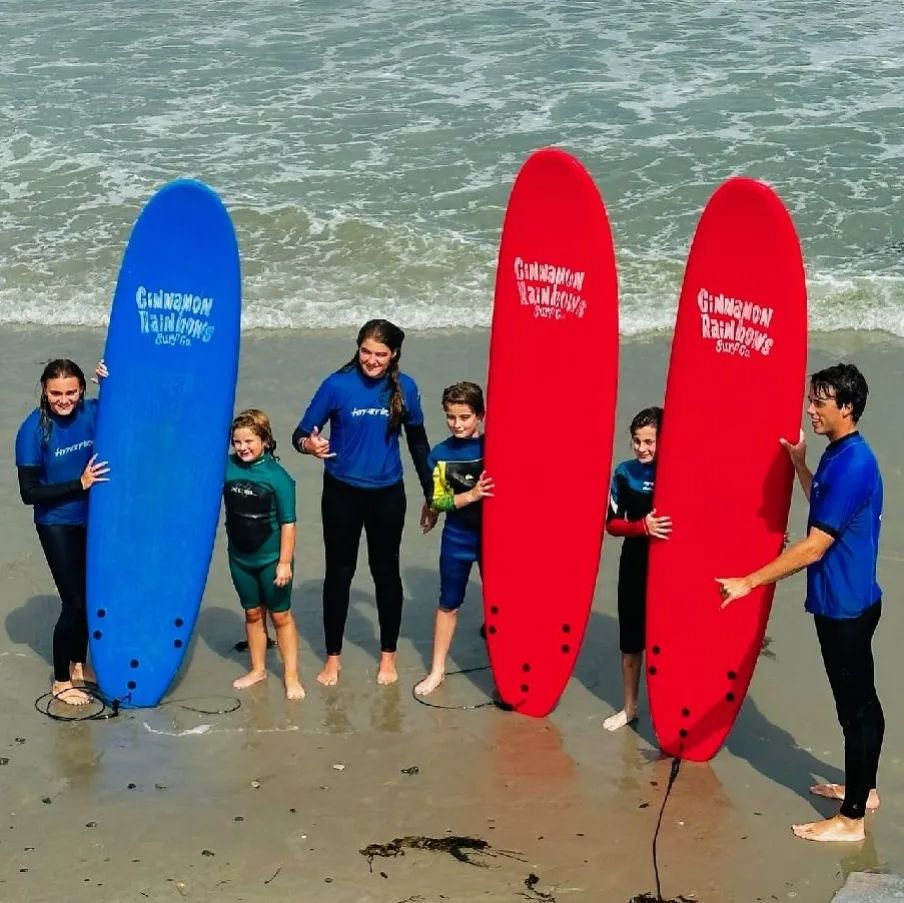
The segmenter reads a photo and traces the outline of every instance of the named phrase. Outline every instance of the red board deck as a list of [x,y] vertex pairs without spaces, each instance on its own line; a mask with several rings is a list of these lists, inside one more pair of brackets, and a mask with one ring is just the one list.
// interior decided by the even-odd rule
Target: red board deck
[[654,729],[663,752],[701,762],[715,755],[731,730],[750,682],[765,633],[774,590],[767,586],[722,611],[717,577],[744,576],[772,559],[783,548],[794,470],[778,439],[798,440],[806,368],[807,312],[805,276],[800,244],[791,219],[779,197],[762,182],[733,177],[717,189],[704,210],[692,244],[679,303],[667,380],[654,495],[656,513],[673,518],[672,538],[651,546],[647,594],[647,686]]
[[498,263],[490,344],[485,465],[495,484],[495,496],[484,503],[483,564],[484,609],[491,665],[500,697],[519,712],[542,718],[555,707],[573,671],[589,615],[599,563],[612,452],[618,364],[617,278],[611,234],[604,204],[590,175],[575,158],[556,148],[535,152],[524,164],[515,181],[504,222]]

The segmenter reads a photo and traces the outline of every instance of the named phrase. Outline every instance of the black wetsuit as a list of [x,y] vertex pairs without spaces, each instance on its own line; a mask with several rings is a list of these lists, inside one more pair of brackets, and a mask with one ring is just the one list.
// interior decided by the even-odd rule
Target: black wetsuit
[[612,478],[609,509],[607,517],[607,529],[610,533],[624,537],[619,564],[618,591],[618,609],[620,648],[623,653],[632,654],[643,652],[645,645],[645,630],[646,590],[649,544],[644,519],[652,509],[652,497],[655,475],[655,463],[647,464],[633,459],[619,464]]

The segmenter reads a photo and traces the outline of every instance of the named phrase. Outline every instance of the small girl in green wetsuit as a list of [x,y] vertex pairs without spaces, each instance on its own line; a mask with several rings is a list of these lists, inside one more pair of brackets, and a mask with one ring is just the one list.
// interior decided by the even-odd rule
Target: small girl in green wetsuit
[[248,409],[237,415],[232,424],[232,445],[235,453],[228,456],[224,491],[230,574],[245,613],[247,638],[251,660],[251,671],[233,682],[234,689],[245,689],[266,678],[266,639],[265,620],[267,610],[275,628],[277,642],[284,664],[284,680],[287,699],[304,699],[305,693],[298,675],[298,637],[295,623],[290,610],[296,530],[295,482],[274,456],[276,445],[268,416],[258,409]]

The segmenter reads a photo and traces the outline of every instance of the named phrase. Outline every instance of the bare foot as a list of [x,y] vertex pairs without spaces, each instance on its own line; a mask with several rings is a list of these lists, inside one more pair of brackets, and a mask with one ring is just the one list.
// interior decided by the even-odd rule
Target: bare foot
[[603,727],[608,731],[616,731],[637,720],[637,716],[636,711],[630,712],[625,709],[604,720]]
[[425,696],[437,689],[444,682],[445,672],[431,672],[427,677],[417,684],[414,689],[415,695]]
[[300,681],[297,677],[291,678],[287,676],[285,679],[286,697],[290,700],[300,700],[305,698],[305,691]]
[[849,819],[839,814],[832,818],[811,823],[792,825],[792,831],[797,837],[807,840],[817,841],[856,842],[865,840],[864,819]]
[[81,690],[74,687],[71,681],[53,681],[52,684],[51,692],[55,699],[68,705],[75,706],[81,706],[89,704],[92,698]]
[[339,656],[328,655],[322,671],[317,676],[317,681],[324,686],[334,686],[338,683],[339,675],[341,668]]
[[382,652],[380,662],[377,678],[378,685],[390,685],[398,682],[398,674],[396,668],[395,661],[396,653],[392,653]]
[[73,663],[70,663],[70,679],[73,683],[90,684],[97,685],[96,676],[91,666],[86,663]]
[[242,677],[233,681],[233,688],[240,690],[248,688],[259,682],[264,681],[267,677],[267,673],[265,670],[257,671],[252,670]]
[[[844,801],[845,795],[845,785],[833,783],[814,784],[809,788],[811,794],[834,800]],[[866,806],[867,811],[876,811],[880,806],[880,799],[876,789],[872,789],[869,794]]]

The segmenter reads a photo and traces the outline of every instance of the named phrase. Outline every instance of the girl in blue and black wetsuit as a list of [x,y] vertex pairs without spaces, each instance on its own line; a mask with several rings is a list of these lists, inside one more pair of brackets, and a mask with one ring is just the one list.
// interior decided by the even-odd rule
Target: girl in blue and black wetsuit
[[[107,462],[97,462],[94,447],[96,400],[85,400],[86,381],[82,370],[70,359],[50,361],[41,375],[41,394],[39,406],[25,420],[18,431],[15,448],[20,494],[23,502],[34,507],[35,526],[49,567],[61,599],[61,612],[53,633],[53,655],[54,677],[51,691],[57,699],[71,705],[86,705],[91,699],[74,685],[94,678],[85,669],[88,639],[85,605],[86,556],[86,527],[89,489],[94,483],[107,480]],[[97,370],[99,376],[107,375],[102,363]]]
[[[435,525],[437,515],[431,510],[432,476],[427,461],[429,446],[416,382],[398,368],[405,332],[387,320],[370,320],[359,330],[356,356],[321,384],[293,434],[293,446],[301,452],[322,459],[325,467],[321,505],[326,564],[323,592],[323,614],[327,661],[317,679],[324,686],[337,683],[352,578],[355,571],[361,530],[367,534],[369,567],[374,580],[380,628],[381,656],[377,682],[385,685],[398,680],[395,658],[402,611],[403,593],[399,565],[399,552],[406,508],[399,441],[402,427],[426,500],[421,512],[421,526],[425,532]],[[330,422],[329,440],[319,434],[325,423]]]

